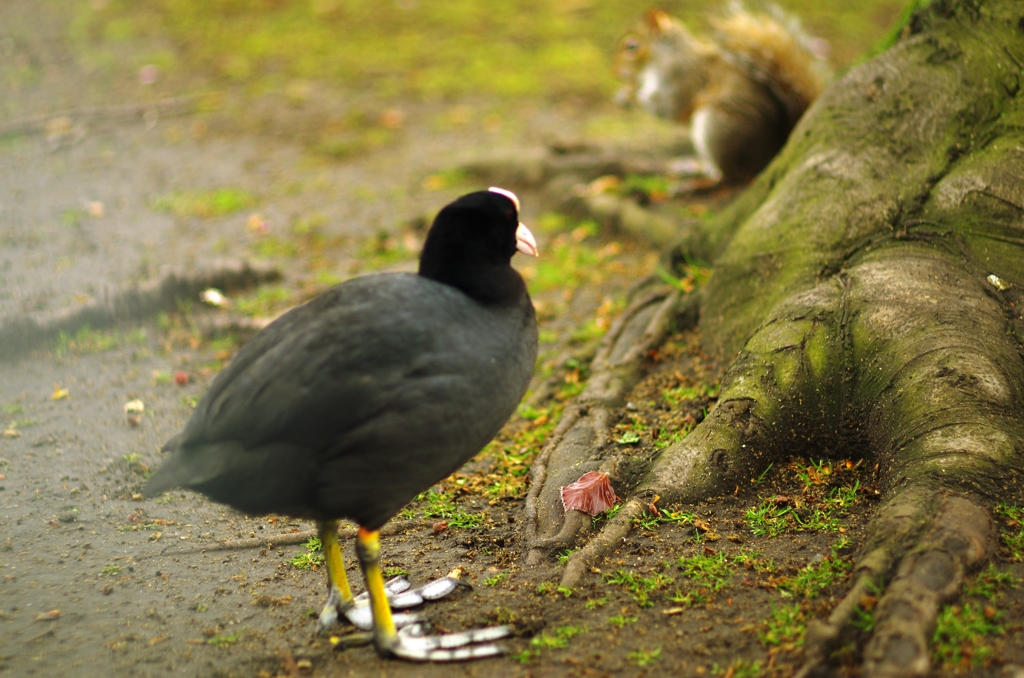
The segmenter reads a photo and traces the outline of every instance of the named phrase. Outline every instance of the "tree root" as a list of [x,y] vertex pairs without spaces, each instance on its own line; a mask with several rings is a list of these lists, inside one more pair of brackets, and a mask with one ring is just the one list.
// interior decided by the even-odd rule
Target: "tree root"
[[[827,663],[830,654],[840,646],[858,610],[870,611],[874,602],[874,592],[885,590],[874,609],[874,632],[865,650],[864,667],[866,675],[888,677],[929,675],[931,667],[928,646],[940,606],[956,598],[968,573],[976,569],[990,556],[994,539],[994,530],[988,511],[965,497],[921,490],[903,493],[880,512],[872,531],[875,542],[883,542],[862,556],[853,574],[854,585],[825,621],[815,620],[807,628],[805,664],[797,674],[799,678],[833,673]],[[895,574],[887,585],[885,581],[896,562]],[[911,550],[906,551],[906,543],[916,544]],[[882,534],[888,527],[897,529]]]
[[624,404],[625,393],[639,380],[641,363],[649,351],[660,344],[687,305],[681,292],[652,281],[635,290],[635,299],[608,331],[591,364],[591,375],[584,390],[564,414],[562,420],[531,467],[531,488],[526,500],[527,564],[536,565],[555,549],[569,547],[582,534],[589,530],[591,522],[588,516],[575,511],[565,512],[561,505],[560,488],[576,480],[587,471],[600,470],[618,480],[616,451],[608,433],[614,421],[614,410]]

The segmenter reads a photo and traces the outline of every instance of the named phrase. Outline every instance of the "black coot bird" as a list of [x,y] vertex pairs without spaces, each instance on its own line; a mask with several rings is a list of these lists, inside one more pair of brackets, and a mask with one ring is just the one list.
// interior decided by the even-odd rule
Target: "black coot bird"
[[511,192],[495,188],[463,196],[440,211],[428,233],[417,274],[377,274],[351,280],[286,313],[252,338],[211,385],[182,432],[163,447],[171,455],[149,480],[144,491],[150,496],[175,487],[187,487],[249,514],[277,513],[316,520],[325,551],[330,594],[319,621],[322,628],[355,609],[338,545],[337,530],[340,518],[358,522],[357,551],[369,594],[374,645],[381,654],[423,661],[471,658],[500,652],[495,646],[447,649],[504,636],[504,629],[488,629],[432,638],[396,630],[380,569],[378,530],[410,500],[460,467],[492,439],[514,411],[527,388],[536,359],[537,331],[534,310],[522,278],[509,264],[516,251],[537,256],[533,235],[518,220],[519,200]]

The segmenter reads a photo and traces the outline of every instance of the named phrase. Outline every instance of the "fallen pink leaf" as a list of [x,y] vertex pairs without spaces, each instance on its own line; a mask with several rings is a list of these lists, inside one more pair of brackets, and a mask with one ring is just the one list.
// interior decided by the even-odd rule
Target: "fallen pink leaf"
[[577,510],[592,515],[597,515],[614,505],[617,499],[610,483],[608,474],[600,472],[593,471],[584,474],[579,480],[561,488],[561,495],[564,511]]

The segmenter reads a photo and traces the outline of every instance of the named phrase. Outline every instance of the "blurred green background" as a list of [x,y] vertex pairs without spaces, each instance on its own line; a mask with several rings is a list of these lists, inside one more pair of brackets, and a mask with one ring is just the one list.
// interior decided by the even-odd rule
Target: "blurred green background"
[[[650,5],[646,2],[603,0],[442,0],[91,0],[59,3],[69,19],[67,28],[72,60],[87,77],[116,80],[149,64],[159,68],[162,88],[236,86],[249,94],[280,93],[301,99],[310,83],[322,83],[351,92],[388,99],[444,101],[477,96],[548,101],[570,100],[585,104],[606,103],[616,87],[611,66],[618,41]],[[842,70],[876,45],[898,16],[904,0],[863,0],[857,3],[828,3],[792,0],[778,4],[801,19],[807,31],[830,42],[834,64]],[[720,9],[725,3],[676,0],[658,5],[700,30],[706,26],[706,12]],[[29,86],[42,75],[31,59],[5,77],[12,92]],[[31,26],[8,24],[5,33],[31,33]],[[14,23],[34,20],[32,14],[14,18]]]

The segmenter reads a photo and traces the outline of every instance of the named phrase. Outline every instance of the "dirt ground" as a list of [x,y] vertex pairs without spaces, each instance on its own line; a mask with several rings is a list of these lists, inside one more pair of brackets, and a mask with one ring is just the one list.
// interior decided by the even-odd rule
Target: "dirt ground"
[[[153,291],[172,278],[180,291],[221,275],[233,295],[279,308],[371,266],[408,270],[411,256],[386,259],[404,237],[415,245],[416,224],[455,196],[479,186],[451,170],[472,155],[537,147],[546,140],[572,137],[587,121],[581,109],[519,110],[505,129],[436,129],[440,105],[412,103],[404,107],[400,141],[338,161],[310,153],[302,132],[336,102],[327,95],[303,108],[264,102],[238,125],[229,113],[147,115],[153,108],[91,112],[73,106],[77,81],[55,56],[38,85],[16,103],[7,103],[0,154],[0,331],[9,341],[0,362],[0,675],[149,676],[417,676],[790,675],[799,665],[803,626],[837,603],[878,496],[874,470],[852,458],[776,468],[730,495],[698,506],[658,508],[578,590],[559,589],[560,562],[525,569],[521,493],[491,495],[469,490],[491,476],[501,453],[492,448],[439,488],[474,527],[459,527],[416,506],[382,539],[385,566],[419,584],[458,568],[472,588],[422,610],[441,632],[507,622],[516,629],[504,658],[450,666],[413,665],[379,659],[370,647],[338,651],[312,630],[326,591],[322,568],[303,569],[292,562],[309,551],[293,537],[313,525],[283,517],[247,517],[189,492],[175,491],[151,501],[137,494],[163,443],[185,423],[196,400],[253,325],[252,316],[202,306],[194,294],[184,305]],[[580,348],[573,336],[653,268],[657,252],[614,233],[574,234],[554,229],[541,233],[541,252],[583,239],[618,262],[609,275],[579,278],[572,294],[551,285],[536,295],[542,318],[542,365],[537,378],[578,379],[579,369],[561,358]],[[692,332],[680,332],[651,362],[620,422],[623,444],[638,456],[655,452],[660,427],[693,425],[713,403],[713,389],[668,401],[666,390],[713,381]],[[980,647],[954,641],[964,652],[943,673],[996,676],[1024,674],[1024,597],[1019,586],[1005,586],[989,598],[1003,631],[984,640],[990,651],[979,669],[970,666]],[[221,214],[161,204],[161,198],[228,187],[244,205]],[[825,529],[800,528],[839,490],[856,486],[857,498]],[[756,536],[749,511],[769,507],[784,515],[774,536]],[[261,261],[269,287],[232,273],[241,261]],[[532,225],[548,208],[542,198],[525,190],[523,220]],[[830,562],[838,570],[819,587],[800,588],[800,573],[822,573]],[[517,416],[500,439],[507,444],[539,423]],[[353,583],[362,586],[350,538],[343,549]],[[1024,568],[1003,552],[998,568],[1021,579]],[[129,422],[126,404],[139,399],[146,407],[136,426]],[[842,659],[846,674],[857,674],[857,649],[851,645]],[[24,22],[32,3],[11,3],[12,15]],[[18,57],[1,43],[7,69]],[[58,30],[35,35],[44,47]],[[263,302],[259,290],[285,290]]]

